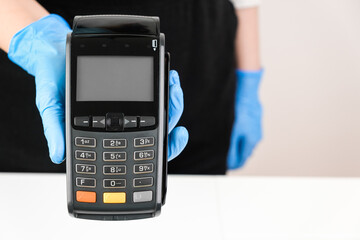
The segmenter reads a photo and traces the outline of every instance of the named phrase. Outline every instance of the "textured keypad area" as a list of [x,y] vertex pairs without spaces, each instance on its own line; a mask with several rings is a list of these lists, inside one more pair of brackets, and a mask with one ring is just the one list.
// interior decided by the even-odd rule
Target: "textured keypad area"
[[[81,137],[81,133],[73,137],[73,171],[74,191],[75,201],[81,204],[91,204],[99,206],[113,206],[117,204],[122,207],[128,204],[138,205],[153,202],[155,194],[155,181],[157,153],[157,144],[155,135],[135,133],[129,136],[124,133],[103,135],[88,132]],[[101,119],[95,119],[95,121],[101,121]]]

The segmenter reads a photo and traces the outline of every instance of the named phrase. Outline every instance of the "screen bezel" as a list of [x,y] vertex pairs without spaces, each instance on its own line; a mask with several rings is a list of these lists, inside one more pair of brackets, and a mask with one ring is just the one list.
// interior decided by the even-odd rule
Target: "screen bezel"
[[[140,130],[155,129],[158,123],[159,99],[159,46],[154,50],[152,46],[152,40],[159,39],[155,37],[143,36],[99,35],[83,35],[81,36],[73,36],[71,40],[71,113],[72,125],[73,129],[100,132],[105,132],[105,129],[83,127],[75,126],[73,120],[75,116],[104,116],[110,112],[116,112],[123,113],[127,116],[155,116],[155,126],[143,128]],[[76,101],[77,75],[77,56],[96,56],[98,55],[121,56],[152,56],[154,61],[153,68],[154,101],[150,102],[136,101]],[[138,131],[139,129],[132,129],[130,128],[123,131]]]

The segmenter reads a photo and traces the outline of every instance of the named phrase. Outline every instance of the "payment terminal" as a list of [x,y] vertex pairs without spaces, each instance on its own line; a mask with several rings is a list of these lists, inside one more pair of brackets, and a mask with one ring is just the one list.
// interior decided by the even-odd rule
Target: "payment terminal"
[[169,63],[169,54],[165,53],[165,36],[160,32],[159,17],[119,15],[92,15],[74,17],[73,32],[68,34],[66,47],[66,154],[68,209],[71,215],[79,218],[105,220],[123,220],[147,218],[157,216],[165,200],[167,172],[168,79]]

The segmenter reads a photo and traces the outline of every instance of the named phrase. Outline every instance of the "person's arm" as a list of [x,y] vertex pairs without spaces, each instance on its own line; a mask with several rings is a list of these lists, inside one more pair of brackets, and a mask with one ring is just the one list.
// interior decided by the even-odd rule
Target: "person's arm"
[[0,48],[6,52],[8,52],[10,42],[13,36],[19,31],[30,24],[49,14],[47,10],[34,0],[0,0]]
[[253,151],[262,137],[262,109],[258,95],[258,91],[263,71],[260,63],[259,44],[258,21],[258,10],[259,0],[232,0],[235,7],[238,20],[237,32],[235,45],[236,53],[236,75],[237,79],[235,101],[235,115],[227,161],[228,169],[235,169],[241,167],[251,155]]
[[238,19],[238,23],[236,39],[236,52],[237,68],[241,70],[247,71],[251,71],[258,70],[261,68],[260,62],[259,45],[258,17],[258,7],[252,7],[248,8],[242,8],[236,10],[236,14]]

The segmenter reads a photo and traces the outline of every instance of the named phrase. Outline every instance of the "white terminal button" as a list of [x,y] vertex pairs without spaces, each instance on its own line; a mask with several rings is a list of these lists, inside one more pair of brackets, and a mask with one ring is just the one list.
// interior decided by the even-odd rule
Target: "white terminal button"
[[147,202],[152,201],[152,195],[153,195],[152,191],[142,191],[140,192],[134,192],[133,195],[133,202],[137,203],[142,202]]

